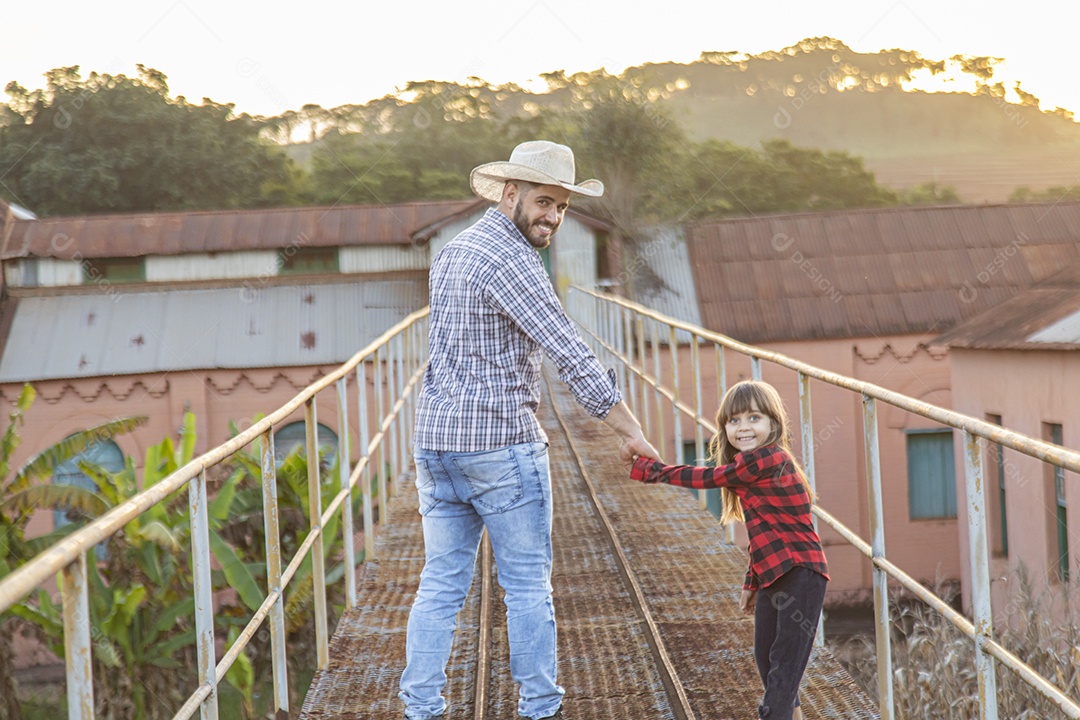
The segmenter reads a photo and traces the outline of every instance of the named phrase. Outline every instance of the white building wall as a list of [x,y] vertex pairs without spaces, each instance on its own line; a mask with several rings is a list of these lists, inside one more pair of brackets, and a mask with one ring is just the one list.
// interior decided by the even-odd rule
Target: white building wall
[[83,272],[80,262],[73,260],[60,260],[52,258],[25,258],[4,262],[4,275],[6,284],[13,287],[43,287],[79,285],[83,283]]
[[427,250],[422,247],[410,246],[395,246],[345,247],[340,249],[339,264],[341,273],[361,273],[386,272],[404,270],[425,270],[428,266],[429,258]]
[[594,230],[582,223],[570,217],[566,217],[552,242],[551,250],[555,288],[560,297],[565,299],[568,286],[577,285],[590,289],[595,289],[597,280],[596,239]]
[[478,221],[486,211],[485,207],[475,213],[459,219],[444,226],[429,240],[428,266],[430,266],[430,262],[434,260],[440,250],[451,240],[463,231]]
[[274,251],[240,251],[224,253],[194,253],[172,256],[146,256],[145,261],[146,281],[151,282],[168,282],[277,276],[279,268],[278,252]]

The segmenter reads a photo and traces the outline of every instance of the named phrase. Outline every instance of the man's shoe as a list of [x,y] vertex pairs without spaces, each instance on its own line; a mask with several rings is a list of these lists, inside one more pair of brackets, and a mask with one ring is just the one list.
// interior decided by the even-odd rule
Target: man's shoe
[[565,720],[561,706],[555,714],[538,719],[540,720]]

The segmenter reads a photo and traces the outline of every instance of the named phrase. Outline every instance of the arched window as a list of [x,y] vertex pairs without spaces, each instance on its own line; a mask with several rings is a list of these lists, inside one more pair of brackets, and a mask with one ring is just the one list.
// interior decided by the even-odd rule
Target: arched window
[[[124,469],[124,456],[118,445],[111,440],[103,440],[89,446],[82,452],[56,467],[53,474],[53,483],[60,485],[72,485],[97,492],[97,485],[78,467],[81,461],[96,465],[111,473],[118,473]],[[66,510],[54,510],[54,527],[59,528],[71,522],[68,518]]]
[[[298,448],[303,452],[306,444],[306,435],[305,424],[302,420],[284,426],[274,434],[274,443],[275,457],[279,466],[285,457]],[[317,427],[317,439],[325,468],[333,465],[338,451],[338,437],[331,429],[318,422]]]

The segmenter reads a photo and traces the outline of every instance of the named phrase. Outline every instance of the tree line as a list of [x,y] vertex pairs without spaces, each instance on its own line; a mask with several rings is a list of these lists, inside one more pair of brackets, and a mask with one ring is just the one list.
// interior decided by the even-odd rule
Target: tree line
[[[717,140],[693,141],[661,101],[664,91],[631,72],[616,77],[602,70],[568,77],[558,72],[545,76],[552,92],[533,96],[512,86],[492,86],[476,78],[466,85],[431,81],[410,83],[400,95],[328,111],[313,105],[275,117],[253,117],[205,98],[198,105],[171,94],[164,73],[139,65],[135,77],[94,73],[84,78],[76,66],[47,72],[45,87],[31,91],[13,82],[7,85],[8,102],[0,110],[0,195],[43,216],[145,211],[196,210],[306,205],[393,203],[403,201],[469,198],[468,171],[482,162],[505,158],[519,141],[544,137],[572,145],[578,158],[578,178],[599,177],[608,185],[607,195],[588,209],[610,219],[630,237],[643,225],[730,215],[960,201],[953,190],[929,182],[901,193],[880,185],[858,156],[769,140],[751,148]],[[308,144],[286,143],[306,124],[311,131]]]

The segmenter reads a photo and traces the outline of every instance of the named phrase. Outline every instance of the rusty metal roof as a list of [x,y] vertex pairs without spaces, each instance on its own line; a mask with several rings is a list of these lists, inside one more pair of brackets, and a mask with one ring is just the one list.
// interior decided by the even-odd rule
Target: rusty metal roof
[[1001,205],[898,208],[777,215],[697,223],[687,228],[687,240],[704,326],[747,342],[944,332],[1036,284],[1069,265],[1080,263],[1080,202]]
[[0,258],[49,257],[64,259],[166,255],[260,249],[278,249],[293,246],[340,246],[410,244],[413,231],[479,204],[478,199],[457,200],[374,205],[98,215],[13,221]]
[[5,314],[12,314],[3,356],[0,362],[0,383],[225,368],[290,367],[341,363],[398,321],[427,302],[426,272],[413,272],[343,283],[276,285],[249,283],[241,287],[217,287],[193,289],[145,290],[140,286],[111,287],[16,297]]
[[1074,264],[1035,286],[973,317],[934,339],[932,345],[956,348],[983,349],[1068,350],[1080,349],[1080,264]]

